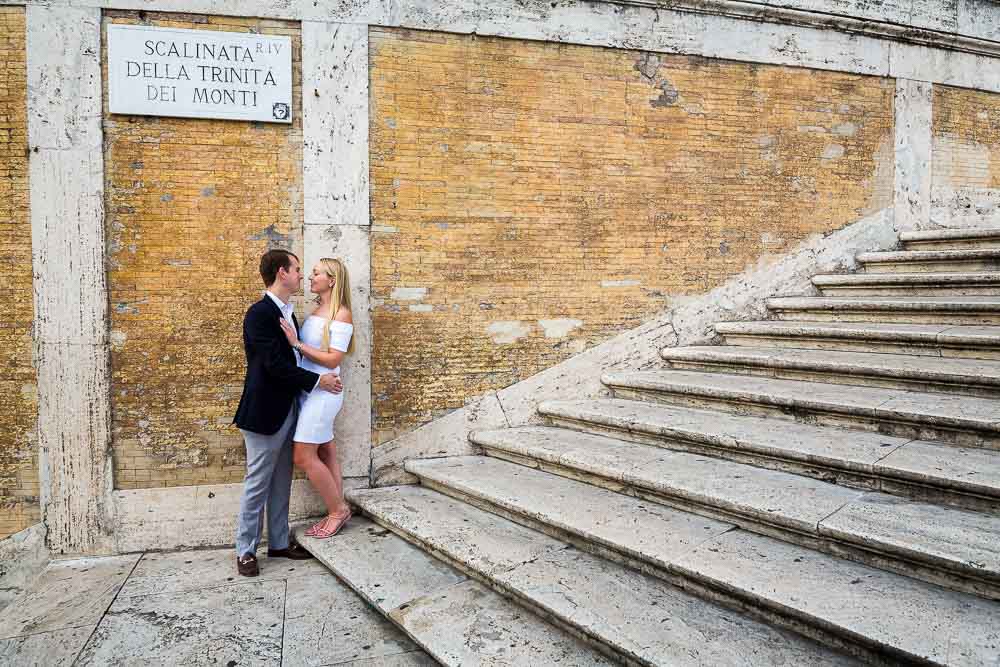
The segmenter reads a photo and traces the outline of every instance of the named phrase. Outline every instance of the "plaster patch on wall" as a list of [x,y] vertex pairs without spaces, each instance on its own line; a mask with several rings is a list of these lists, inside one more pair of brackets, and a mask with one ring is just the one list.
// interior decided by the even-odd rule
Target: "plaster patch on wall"
[[664,79],[657,84],[657,88],[659,88],[661,92],[659,96],[649,103],[655,108],[668,107],[674,105],[680,97],[680,94],[670,81]]
[[883,209],[884,200],[892,197],[895,185],[895,140],[891,137],[885,137],[878,145],[875,155],[875,170],[871,177],[872,194],[869,200],[861,211],[865,215],[869,215]]
[[390,295],[391,299],[400,301],[411,300],[420,301],[427,295],[427,288],[423,287],[398,287],[393,289]]
[[561,318],[557,319],[545,319],[537,321],[543,330],[545,338],[560,338],[564,337],[577,328],[583,325],[583,321],[577,319],[567,318]]
[[494,343],[499,344],[506,344],[513,343],[520,339],[528,336],[531,331],[531,326],[521,321],[498,321],[490,324],[487,329],[488,334]]
[[644,52],[639,54],[635,61],[634,68],[647,83],[651,84],[661,92],[656,98],[650,100],[650,105],[655,108],[668,107],[677,103],[680,97],[680,93],[668,79],[664,78],[657,82],[657,77],[661,61],[658,55],[648,52]]
[[655,80],[660,64],[660,57],[654,53],[646,52],[642,52],[636,59],[634,69],[639,72],[646,81],[651,83]]
[[291,248],[291,234],[283,234],[277,231],[276,225],[272,224],[267,227],[258,233],[248,236],[248,239],[254,241],[267,241],[267,250],[276,249],[287,249]]
[[779,248],[785,245],[786,241],[783,237],[767,232],[763,232],[760,236],[761,244],[770,250],[771,249]]
[[600,282],[602,288],[608,288],[629,287],[641,285],[639,280],[604,280]]
[[846,122],[841,124],[837,125],[832,128],[832,133],[842,136],[852,136],[857,132],[857,127],[854,123]]
[[826,146],[821,156],[821,158],[824,162],[837,160],[844,155],[844,146],[837,144],[832,144],[827,146]]
[[118,330],[113,330],[110,334],[110,343],[113,350],[117,351],[123,349],[128,337],[124,331]]

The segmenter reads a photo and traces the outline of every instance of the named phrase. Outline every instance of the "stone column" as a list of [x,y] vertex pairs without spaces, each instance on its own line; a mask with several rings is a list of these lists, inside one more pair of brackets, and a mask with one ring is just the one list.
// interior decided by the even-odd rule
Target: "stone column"
[[347,393],[341,414],[334,426],[345,477],[369,477],[371,446],[371,357],[368,102],[368,26],[305,21],[302,25],[303,173],[305,237],[304,267],[307,272],[321,257],[336,257],[344,260],[350,275],[356,351],[344,361],[341,369]]
[[931,165],[932,139],[932,83],[897,78],[895,100],[895,162],[894,199],[895,225],[898,231],[929,227],[932,182]]
[[99,553],[110,551],[112,471],[110,420],[110,389],[103,197],[104,186],[102,136],[101,32],[100,9],[30,5],[26,9],[29,165],[35,307],[35,349],[38,378],[38,423],[42,512],[48,531],[48,547],[55,553]]

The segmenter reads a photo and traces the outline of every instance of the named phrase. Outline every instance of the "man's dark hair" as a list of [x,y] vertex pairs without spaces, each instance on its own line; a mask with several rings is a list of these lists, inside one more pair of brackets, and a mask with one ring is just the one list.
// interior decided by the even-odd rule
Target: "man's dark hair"
[[268,251],[261,257],[260,264],[260,275],[266,287],[270,287],[275,282],[279,269],[283,268],[289,270],[291,266],[291,258],[295,258],[298,262],[298,257],[289,251],[282,249],[273,249]]

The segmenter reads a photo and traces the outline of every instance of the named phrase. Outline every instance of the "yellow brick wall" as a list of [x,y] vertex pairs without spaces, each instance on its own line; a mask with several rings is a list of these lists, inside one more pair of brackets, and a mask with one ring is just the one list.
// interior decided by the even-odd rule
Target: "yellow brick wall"
[[932,130],[934,145],[932,167],[934,185],[955,188],[1000,188],[1000,94],[935,85],[933,93],[933,119]]
[[23,7],[0,7],[0,283],[0,311],[4,314],[0,324],[0,399],[0,539],[38,522],[40,518],[37,466],[36,420],[37,416],[36,379],[32,361],[31,332],[33,313],[31,238],[29,207],[27,149],[25,18]]
[[891,203],[893,80],[633,51],[373,28],[370,41],[373,318],[374,322],[373,397],[377,442],[382,442],[463,404],[464,398],[510,385],[652,317],[674,296],[708,291],[765,256],[785,253],[808,235],[837,229]]
[[[301,250],[302,232],[301,162],[302,144],[301,122],[297,113],[292,125],[213,120],[104,115],[108,247],[112,339],[115,487],[124,489],[241,481],[245,472],[242,439],[230,423],[241,392],[245,366],[241,329],[244,310],[263,293],[258,271],[259,256],[271,245]],[[300,31],[297,23],[190,15],[114,12],[106,14],[105,21],[199,29],[289,35],[293,40],[293,109],[300,109]]]

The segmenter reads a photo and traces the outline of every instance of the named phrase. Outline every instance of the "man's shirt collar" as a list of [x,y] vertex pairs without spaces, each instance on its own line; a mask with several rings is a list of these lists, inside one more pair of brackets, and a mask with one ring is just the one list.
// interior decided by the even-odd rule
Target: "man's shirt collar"
[[276,296],[272,292],[268,290],[266,291],[266,295],[271,298],[274,303],[279,307],[284,316],[290,317],[293,310],[293,305],[289,303],[287,304],[283,302]]

